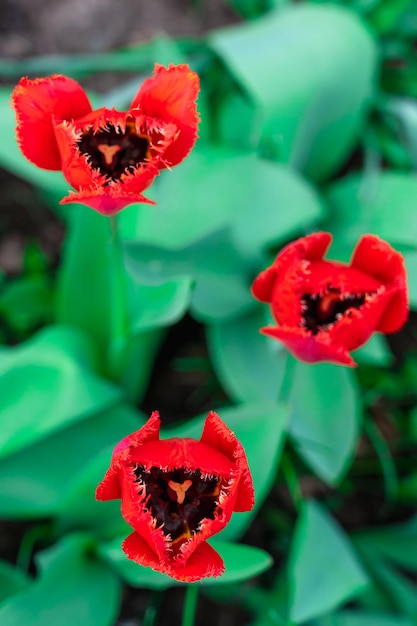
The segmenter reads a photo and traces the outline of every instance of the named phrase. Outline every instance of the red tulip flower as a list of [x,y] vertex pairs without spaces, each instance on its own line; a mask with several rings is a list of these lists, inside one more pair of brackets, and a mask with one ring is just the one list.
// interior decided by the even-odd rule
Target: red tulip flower
[[121,499],[121,511],[124,518],[135,531],[123,541],[123,549],[127,556],[138,563],[164,573],[180,581],[191,582],[207,576],[218,576],[225,570],[222,558],[205,540],[224,528],[234,511],[248,511],[253,507],[254,499],[252,480],[244,450],[232,431],[225,425],[216,413],[210,412],[205,422],[203,433],[199,441],[188,438],[175,438],[160,440],[160,421],[158,412],[154,412],[148,421],[141,429],[122,440],[115,448],[110,467],[97,489],[96,496],[98,500]]
[[270,304],[272,314],[278,325],[261,328],[262,333],[280,340],[295,357],[307,362],[326,361],[351,366],[356,364],[349,353],[363,345],[374,332],[391,333],[399,330],[407,319],[408,309],[406,274],[403,257],[386,242],[373,235],[366,235],[361,238],[348,265],[340,262],[322,259],[333,239],[329,233],[320,232],[300,239],[290,244],[279,253],[273,264],[257,277],[252,286],[252,294],[259,300]]
[[103,214],[113,215],[131,203],[142,202],[153,203],[142,195],[163,168],[169,168],[181,162],[191,150],[197,138],[198,116],[195,103],[199,89],[199,77],[186,65],[170,65],[168,69],[156,64],[154,75],[143,82],[127,113],[105,108],[93,110],[85,92],[76,81],[61,75],[32,80],[22,78],[12,93],[12,102],[17,118],[17,138],[23,154],[38,167],[50,170],[62,170],[66,179],[77,191],[64,199],[61,203],[83,203]]

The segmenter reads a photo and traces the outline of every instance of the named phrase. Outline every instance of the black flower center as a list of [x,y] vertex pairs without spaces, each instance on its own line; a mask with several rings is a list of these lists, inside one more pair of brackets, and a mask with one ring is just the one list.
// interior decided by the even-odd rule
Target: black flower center
[[327,289],[321,294],[304,294],[301,299],[301,314],[302,318],[301,325],[312,332],[313,336],[319,332],[328,330],[330,326],[339,320],[353,308],[359,309],[373,293],[361,293],[357,294],[343,293],[340,290],[329,285]]
[[143,163],[149,155],[149,137],[136,134],[134,125],[127,123],[125,133],[118,127],[110,125],[104,130],[95,133],[92,128],[85,132],[77,143],[79,151],[88,157],[88,161],[92,168],[98,169],[100,173],[113,180],[119,180],[123,173],[125,173]]
[[198,532],[200,523],[204,519],[214,519],[215,512],[219,511],[218,500],[220,491],[221,477],[211,476],[207,477],[202,475],[200,471],[190,472],[182,468],[171,471],[165,471],[153,466],[150,471],[146,471],[142,465],[135,468],[136,481],[145,486],[146,494],[145,505],[155,519],[165,535],[170,535],[172,541],[182,540],[191,537],[194,532]]

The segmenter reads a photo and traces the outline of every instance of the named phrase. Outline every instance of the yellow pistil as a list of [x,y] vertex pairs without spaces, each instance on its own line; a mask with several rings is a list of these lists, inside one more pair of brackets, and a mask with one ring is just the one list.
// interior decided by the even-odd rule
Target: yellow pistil
[[103,154],[105,162],[107,166],[111,166],[113,164],[114,156],[119,152],[121,148],[117,145],[99,144],[96,148]]
[[192,480],[186,480],[182,483],[177,483],[171,480],[168,481],[168,486],[176,493],[177,501],[180,505],[184,502],[186,491],[190,488],[192,484]]

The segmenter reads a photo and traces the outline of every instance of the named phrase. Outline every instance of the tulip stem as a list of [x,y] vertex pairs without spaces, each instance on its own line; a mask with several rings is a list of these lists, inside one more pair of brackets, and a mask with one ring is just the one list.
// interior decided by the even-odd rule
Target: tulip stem
[[143,619],[143,626],[155,626],[159,611],[162,599],[164,592],[160,590],[153,590],[150,595],[147,607],[146,608]]
[[281,386],[279,393],[278,401],[281,403],[286,404],[289,402],[296,369],[297,361],[288,351],[287,353],[285,363],[283,376]]
[[394,503],[398,498],[398,491],[399,487],[398,482],[398,477],[396,467],[389,448],[379,429],[373,421],[369,419],[365,421],[364,429],[375,451],[380,463],[384,481],[386,498],[388,503]]
[[111,244],[113,248],[114,267],[113,282],[112,307],[113,307],[112,314],[113,321],[112,326],[112,335],[110,340],[108,357],[109,371],[110,377],[117,380],[119,376],[120,364],[125,344],[128,328],[128,298],[127,294],[126,273],[123,257],[123,249],[118,230],[117,214],[110,216],[111,234]]
[[281,462],[281,466],[282,470],[288,490],[290,494],[295,509],[299,512],[303,502],[303,496],[301,487],[298,478],[297,474],[291,459],[288,453],[285,453],[282,458]]
[[183,613],[182,622],[182,626],[194,626],[195,617],[197,608],[199,587],[196,583],[192,584],[189,584],[186,589],[185,594]]

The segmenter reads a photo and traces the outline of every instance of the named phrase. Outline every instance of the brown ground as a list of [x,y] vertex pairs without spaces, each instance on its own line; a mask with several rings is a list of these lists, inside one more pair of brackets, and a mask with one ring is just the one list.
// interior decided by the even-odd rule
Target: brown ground
[[1,0],[0,45],[0,56],[12,58],[41,54],[99,52],[142,42],[162,33],[173,36],[200,35],[211,29],[237,21],[238,17],[225,0],[44,0]]

